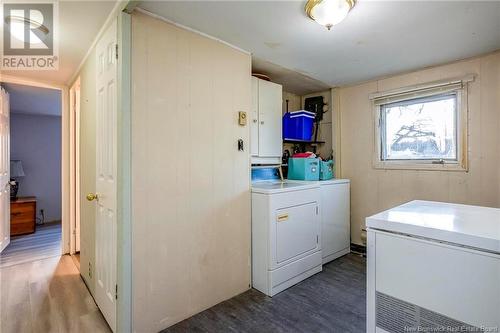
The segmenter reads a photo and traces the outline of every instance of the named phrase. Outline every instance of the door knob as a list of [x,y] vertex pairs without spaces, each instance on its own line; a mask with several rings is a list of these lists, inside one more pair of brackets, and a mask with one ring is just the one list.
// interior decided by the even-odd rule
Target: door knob
[[89,193],[88,195],[87,193],[86,199],[89,201],[98,200],[98,194],[96,193]]

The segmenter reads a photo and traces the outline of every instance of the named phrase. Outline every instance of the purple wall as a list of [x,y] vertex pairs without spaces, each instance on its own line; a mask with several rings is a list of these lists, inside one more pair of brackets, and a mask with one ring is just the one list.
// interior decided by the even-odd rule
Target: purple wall
[[37,215],[39,216],[40,209],[45,209],[45,222],[61,220],[61,116],[53,116],[29,115],[11,113],[10,117],[11,133],[11,159],[18,159],[22,161],[24,171],[26,176],[20,179],[20,185],[19,196],[36,196],[38,200],[37,205]]

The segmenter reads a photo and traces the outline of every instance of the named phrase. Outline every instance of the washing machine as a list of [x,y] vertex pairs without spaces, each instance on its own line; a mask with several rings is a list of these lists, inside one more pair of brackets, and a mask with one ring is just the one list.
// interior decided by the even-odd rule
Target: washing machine
[[321,219],[322,259],[323,265],[350,252],[350,179],[332,179],[319,181],[320,186],[321,198],[320,204],[322,208]]

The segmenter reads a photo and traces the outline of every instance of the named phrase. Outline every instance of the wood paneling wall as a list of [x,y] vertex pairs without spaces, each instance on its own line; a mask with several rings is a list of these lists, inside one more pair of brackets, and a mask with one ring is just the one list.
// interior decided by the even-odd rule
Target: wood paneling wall
[[[305,102],[305,99],[309,97],[322,96],[324,101],[327,105],[323,107],[326,112],[323,116],[323,119],[320,124],[318,136],[318,141],[324,141],[325,143],[318,146],[318,151],[321,156],[325,158],[329,157],[332,153],[334,145],[334,141],[335,137],[334,132],[335,128],[333,123],[332,116],[331,96],[330,90],[320,92],[308,94],[301,97],[302,106]],[[334,154],[335,157],[335,151]]]
[[[442,201],[496,207],[500,207],[500,51],[489,55],[380,80],[334,90],[340,110],[342,177],[351,179],[351,241],[361,245],[361,230],[365,225],[365,217],[399,204],[415,199]],[[370,93],[388,90],[438,80],[459,77],[468,74],[476,74],[476,80],[469,85],[469,134],[469,172],[422,171],[402,170],[377,170],[372,167],[372,161],[374,145],[374,124],[373,111],[369,98]]]
[[[250,112],[251,92],[251,60],[249,55],[218,42],[141,13],[132,14],[132,129],[133,325],[135,332],[156,332],[250,288],[250,181],[249,128],[238,126],[238,111]],[[240,137],[245,143],[245,152],[237,152],[237,141]]]
[[293,111],[297,111],[303,109],[302,105],[301,96],[285,91],[283,91],[282,100],[283,98],[283,104],[282,111],[283,115],[287,110],[287,106],[286,103],[287,99],[289,101],[288,106],[288,111],[292,112]]
[[[304,109],[304,102],[306,97],[323,96],[324,102],[329,104],[324,109],[328,111],[324,114],[324,118],[320,125],[320,129],[318,135],[318,140],[326,143],[318,146],[318,152],[324,157],[328,157],[331,153],[334,145],[335,137],[333,133],[334,129],[332,118],[331,95],[331,91],[326,91],[308,94],[309,95],[300,96],[289,92],[283,91],[283,113],[286,113],[286,100],[289,99],[289,111],[296,111]],[[284,149],[288,149],[292,152],[293,144],[284,144]]]

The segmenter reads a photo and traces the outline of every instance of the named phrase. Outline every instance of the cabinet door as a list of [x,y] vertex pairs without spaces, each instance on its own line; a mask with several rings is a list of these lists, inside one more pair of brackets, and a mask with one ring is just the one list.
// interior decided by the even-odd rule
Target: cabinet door
[[258,102],[259,124],[259,129],[258,138],[259,136],[258,148],[260,157],[281,157],[282,153],[282,86],[274,83],[262,80],[258,80]]
[[322,185],[321,190],[322,223],[321,221],[322,233],[322,252],[323,258],[346,249],[350,247],[350,214],[349,191],[349,183],[340,184]]
[[251,156],[259,156],[259,125],[258,121],[259,121],[258,117],[259,97],[259,93],[258,89],[259,85],[259,79],[252,77],[252,101],[250,119],[250,148]]

